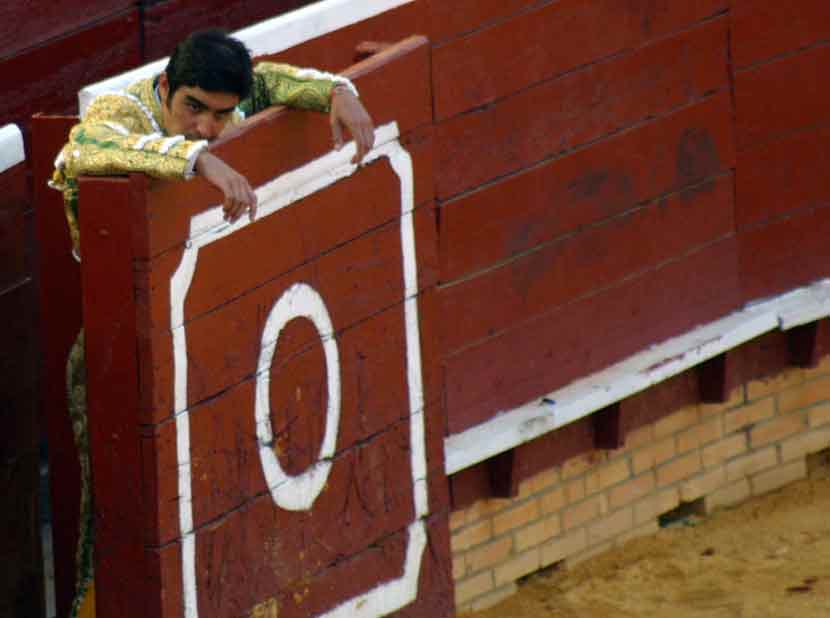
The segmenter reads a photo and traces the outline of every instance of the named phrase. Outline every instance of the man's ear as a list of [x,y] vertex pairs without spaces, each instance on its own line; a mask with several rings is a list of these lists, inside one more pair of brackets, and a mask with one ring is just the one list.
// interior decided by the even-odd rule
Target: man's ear
[[169,82],[165,72],[159,73],[158,87],[158,91],[160,100],[162,104],[169,106],[168,96],[169,94]]

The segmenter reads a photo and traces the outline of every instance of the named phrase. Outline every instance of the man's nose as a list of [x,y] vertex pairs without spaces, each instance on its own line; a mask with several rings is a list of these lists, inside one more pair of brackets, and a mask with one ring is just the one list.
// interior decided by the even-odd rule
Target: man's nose
[[217,137],[221,128],[219,123],[209,114],[204,114],[199,119],[197,123],[197,132],[201,139],[211,140]]

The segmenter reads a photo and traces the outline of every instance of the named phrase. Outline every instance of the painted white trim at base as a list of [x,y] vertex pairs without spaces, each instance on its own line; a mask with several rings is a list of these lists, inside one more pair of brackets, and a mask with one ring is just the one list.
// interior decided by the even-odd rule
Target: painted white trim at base
[[575,421],[622,400],[776,328],[785,330],[830,316],[830,278],[773,298],[754,303],[730,315],[653,346],[599,372],[593,374],[517,408],[499,413],[489,421],[445,438],[445,471],[451,475]]
[[25,153],[22,135],[19,128],[14,124],[8,124],[0,128],[0,173],[4,172],[25,160]]
[[[232,35],[242,41],[249,49],[253,57],[275,54],[312,39],[322,36],[409,3],[415,0],[323,0],[258,23],[235,32]],[[81,116],[95,97],[105,92],[122,90],[135,81],[156,75],[165,69],[169,58],[163,58],[124,73],[84,87],[78,93],[79,111]]]

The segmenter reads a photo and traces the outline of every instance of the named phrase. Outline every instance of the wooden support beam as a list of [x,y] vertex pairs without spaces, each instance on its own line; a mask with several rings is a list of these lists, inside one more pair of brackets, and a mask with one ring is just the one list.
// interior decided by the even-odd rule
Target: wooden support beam
[[592,417],[594,428],[594,437],[595,447],[601,449],[616,449],[622,447],[624,439],[621,420],[622,419],[620,402],[616,402],[597,412]]
[[732,383],[730,365],[734,362],[731,354],[724,352],[699,365],[695,368],[697,375],[700,400],[704,403],[724,403],[728,398]]
[[830,323],[825,319],[798,326],[787,331],[788,338],[789,360],[791,365],[802,368],[812,368],[818,365],[822,357],[830,353]]
[[515,452],[515,448],[499,454],[488,460],[488,470],[490,479],[491,493],[492,497],[505,498],[515,498],[518,494],[518,486],[519,482],[515,465],[516,461]]

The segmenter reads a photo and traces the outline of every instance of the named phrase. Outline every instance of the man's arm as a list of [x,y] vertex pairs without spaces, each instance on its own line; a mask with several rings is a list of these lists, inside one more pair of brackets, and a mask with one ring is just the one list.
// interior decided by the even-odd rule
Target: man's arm
[[291,107],[329,113],[335,147],[339,149],[344,143],[344,130],[348,130],[355,140],[357,151],[352,163],[358,164],[374,145],[374,127],[370,116],[360,101],[356,90],[349,80],[343,77],[311,69],[303,69],[284,64],[269,62],[261,62],[254,68],[254,82],[251,96],[240,104],[242,111],[250,115],[274,105],[283,105]]

